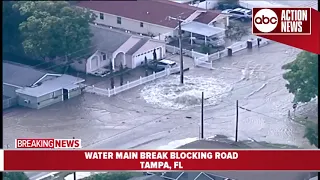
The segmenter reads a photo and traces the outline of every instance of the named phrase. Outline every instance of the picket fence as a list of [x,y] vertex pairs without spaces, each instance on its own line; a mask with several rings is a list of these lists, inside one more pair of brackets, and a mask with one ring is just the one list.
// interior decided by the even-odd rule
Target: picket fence
[[85,92],[93,93],[95,94],[104,95],[110,97],[112,96],[128,90],[134,88],[138,86],[155,80],[163,77],[168,76],[173,73],[179,72],[180,71],[180,67],[175,67],[173,68],[168,68],[162,71],[155,73],[154,71],[154,73],[150,75],[145,77],[141,77],[137,80],[131,82],[127,82],[127,83],[123,85],[118,87],[114,87],[113,89],[108,89],[96,87],[94,85],[90,86],[88,86],[85,88]]
[[[232,49],[232,54],[243,50],[248,48],[247,45],[247,41],[242,41],[244,42],[238,42],[233,44],[227,48],[223,50],[210,55],[206,54],[202,54],[202,56],[197,57],[193,57],[195,66],[211,69],[215,69],[213,67],[213,61],[218,60],[224,57],[228,56],[228,49]],[[267,39],[261,38],[260,46],[258,47],[262,47],[269,44],[271,41]],[[252,42],[252,47],[254,47],[258,46],[257,39],[258,38],[253,38],[249,40],[247,40]]]

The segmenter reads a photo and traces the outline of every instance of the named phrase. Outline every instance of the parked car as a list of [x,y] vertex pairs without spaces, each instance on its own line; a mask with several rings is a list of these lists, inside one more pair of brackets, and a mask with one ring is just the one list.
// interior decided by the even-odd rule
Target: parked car
[[217,48],[222,47],[226,44],[225,43],[224,39],[220,38],[213,38],[211,37],[206,39],[206,41],[204,36],[199,36],[195,37],[192,37],[192,42],[199,45],[205,44],[205,41],[209,47]]
[[147,67],[152,70],[156,72],[162,71],[167,68],[170,68],[177,67],[177,63],[173,61],[169,60],[160,60],[158,61],[152,61],[147,64]]
[[232,19],[236,19],[242,21],[242,22],[250,20],[251,22],[252,18],[252,11],[248,9],[241,8],[237,8],[235,9],[228,9],[221,12],[224,14],[229,14]]

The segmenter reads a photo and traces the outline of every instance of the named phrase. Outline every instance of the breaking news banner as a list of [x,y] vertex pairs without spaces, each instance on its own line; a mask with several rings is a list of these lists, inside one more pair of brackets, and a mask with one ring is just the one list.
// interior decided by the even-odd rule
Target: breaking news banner
[[26,149],[30,148],[34,149],[41,148],[63,149],[77,149],[81,148],[81,139],[16,139],[15,142],[15,148],[21,148]]
[[252,33],[259,36],[282,43],[314,53],[320,54],[320,30],[319,26],[320,18],[320,13],[312,8],[265,8],[253,8],[252,15],[253,13],[252,26]]
[[183,171],[194,170],[192,171],[219,170],[283,170],[320,171],[320,150],[31,150],[2,150],[4,159],[3,166],[4,171],[96,171]]

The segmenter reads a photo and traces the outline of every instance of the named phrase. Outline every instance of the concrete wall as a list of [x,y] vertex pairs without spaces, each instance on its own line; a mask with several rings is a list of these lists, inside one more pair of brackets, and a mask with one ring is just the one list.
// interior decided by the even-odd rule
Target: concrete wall
[[145,22],[141,22],[143,23],[143,27],[140,27],[140,25],[141,21],[139,21],[132,19],[121,17],[121,24],[118,24],[117,21],[117,16],[109,14],[104,13],[104,18],[102,21],[100,18],[100,12],[96,11],[91,11],[94,12],[97,16],[97,17],[95,21],[96,23],[114,27],[119,28],[125,29],[130,31],[145,34],[152,34],[155,36],[159,36],[157,35],[170,32],[174,29],[158,25],[152,24]]
[[12,86],[4,84],[3,85],[3,95],[9,97],[15,97],[17,96],[15,90],[19,88]]

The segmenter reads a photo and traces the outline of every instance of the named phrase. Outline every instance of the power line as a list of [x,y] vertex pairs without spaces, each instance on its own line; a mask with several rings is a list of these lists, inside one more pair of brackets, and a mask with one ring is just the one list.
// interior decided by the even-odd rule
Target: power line
[[[170,112],[158,117],[145,122],[145,123],[140,124],[136,126],[133,126],[133,127],[110,136],[104,139],[98,141],[89,145],[88,146],[99,143],[104,141],[115,137],[130,131],[142,126],[146,125],[150,123],[155,122],[160,119],[166,116],[174,113],[182,109],[187,107],[189,105],[185,105],[187,106],[184,106],[176,110],[174,110]],[[248,85],[244,86],[243,86],[236,89],[237,90],[247,87]],[[218,94],[221,95],[226,93],[230,93],[229,92],[225,92],[223,93]],[[216,95],[209,97],[209,99],[215,97]],[[255,82],[250,85],[255,84],[258,82]],[[280,75],[276,75],[271,78],[278,76]]]

